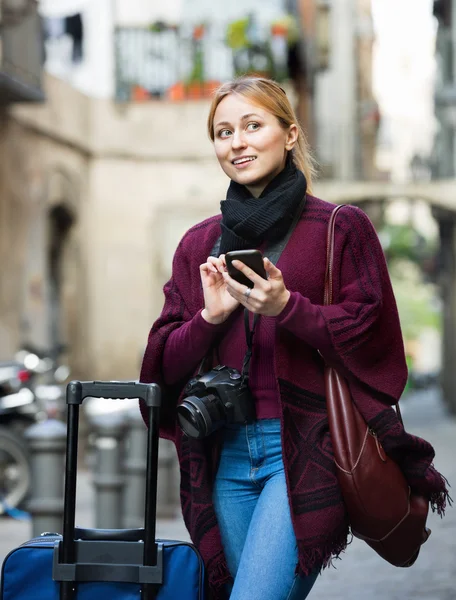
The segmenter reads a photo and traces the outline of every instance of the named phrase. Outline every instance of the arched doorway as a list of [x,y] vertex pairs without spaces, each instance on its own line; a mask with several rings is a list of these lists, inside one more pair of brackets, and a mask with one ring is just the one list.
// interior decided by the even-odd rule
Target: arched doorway
[[63,288],[67,265],[65,259],[70,231],[75,222],[75,218],[68,206],[62,203],[51,207],[48,216],[48,241],[47,258],[49,293],[49,331],[50,351],[56,361],[63,350],[67,347],[68,342],[63,321]]
[[46,303],[46,323],[48,346],[53,358],[59,359],[69,365],[73,375],[77,377],[81,370],[81,345],[83,345],[86,308],[85,301],[85,282],[81,270],[80,227],[80,186],[78,174],[61,165],[57,165],[49,171],[45,219],[46,226],[45,241]]

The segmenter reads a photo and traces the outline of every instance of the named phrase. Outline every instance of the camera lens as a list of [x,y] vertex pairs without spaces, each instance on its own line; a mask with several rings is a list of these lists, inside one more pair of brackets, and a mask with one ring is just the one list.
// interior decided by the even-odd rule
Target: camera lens
[[190,437],[197,439],[203,438],[210,433],[210,425],[211,419],[204,405],[203,400],[195,396],[189,396],[177,408],[177,416],[179,424],[183,431]]
[[202,398],[194,396],[187,397],[183,401],[177,408],[177,417],[179,425],[186,435],[193,438],[198,439],[205,437],[220,427],[225,423],[225,417],[222,402],[215,396],[211,394]]
[[199,410],[191,403],[186,399],[177,409],[177,414],[178,422],[182,430],[190,437],[197,439],[204,437],[206,428],[204,419]]

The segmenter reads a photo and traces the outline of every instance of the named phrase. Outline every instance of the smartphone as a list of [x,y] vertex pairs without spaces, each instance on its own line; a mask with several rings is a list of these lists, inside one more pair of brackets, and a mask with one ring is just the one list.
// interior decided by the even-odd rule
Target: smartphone
[[254,288],[254,283],[241,272],[232,265],[232,260],[238,260],[242,262],[256,273],[265,279],[267,279],[267,275],[264,266],[262,253],[258,250],[254,249],[250,250],[243,250],[233,251],[226,253],[225,257],[228,274],[236,281],[251,288]]

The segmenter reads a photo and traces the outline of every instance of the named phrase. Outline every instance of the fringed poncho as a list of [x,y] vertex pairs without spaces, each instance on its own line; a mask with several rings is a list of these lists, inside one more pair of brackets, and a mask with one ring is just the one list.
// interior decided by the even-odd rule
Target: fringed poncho
[[[444,479],[433,467],[434,450],[429,443],[404,431],[392,407],[398,400],[406,383],[407,373],[398,313],[383,252],[372,224],[361,209],[349,206],[340,210],[336,223],[335,240],[334,285],[336,292],[333,306],[323,306],[324,278],[327,225],[334,206],[309,195],[303,214],[277,265],[282,272],[287,289],[292,293],[292,299],[277,320],[274,364],[281,409],[283,456],[292,518],[299,554],[298,573],[309,574],[315,567],[326,566],[346,548],[349,525],[337,479],[327,419],[323,374],[324,364],[319,352],[346,376],[355,403],[371,428],[375,430],[387,453],[398,461],[411,487],[429,498],[433,509],[442,514],[448,497]],[[223,599],[223,584],[230,579],[212,501],[212,491],[219,451],[219,437],[216,433],[201,441],[185,437],[176,425],[175,410],[187,378],[172,386],[164,385],[163,349],[171,332],[197,317],[204,305],[198,265],[205,261],[220,233],[220,215],[200,223],[185,234],[174,255],[172,277],[164,287],[165,303],[161,314],[151,329],[140,376],[141,381],[158,383],[163,389],[163,399],[161,435],[175,442],[181,469],[181,500],[184,519],[192,539],[203,557],[214,598]]]

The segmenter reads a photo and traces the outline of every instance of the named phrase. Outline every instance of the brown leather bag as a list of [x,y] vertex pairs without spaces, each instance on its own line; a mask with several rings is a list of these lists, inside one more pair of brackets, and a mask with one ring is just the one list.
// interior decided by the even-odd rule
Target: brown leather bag
[[[431,531],[425,527],[429,508],[429,500],[412,493],[398,465],[387,456],[375,434],[369,427],[353,402],[347,382],[333,366],[325,365],[325,385],[328,416],[338,480],[349,517],[352,534],[363,540],[383,558],[394,566],[409,567],[416,561],[422,544],[426,542]],[[339,205],[332,213],[328,228],[324,305],[331,305],[333,297],[332,278],[333,265],[335,217],[343,205]],[[403,424],[400,408],[396,405],[398,417]]]

